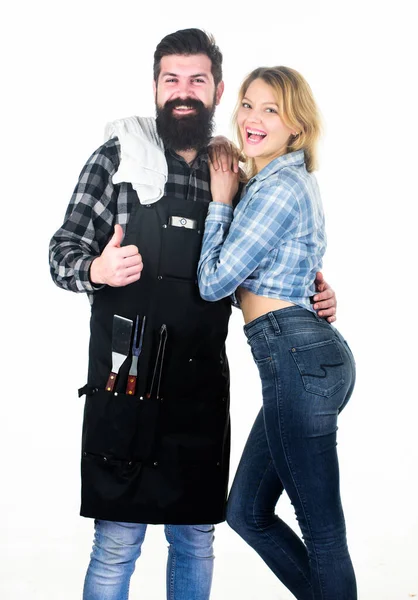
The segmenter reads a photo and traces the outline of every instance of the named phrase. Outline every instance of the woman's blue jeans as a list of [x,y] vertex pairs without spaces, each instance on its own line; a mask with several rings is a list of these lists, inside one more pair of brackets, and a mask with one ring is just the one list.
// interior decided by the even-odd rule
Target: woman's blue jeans
[[[349,399],[355,383],[355,364],[350,349],[336,329],[310,311],[295,306],[268,313],[243,327],[262,381],[263,405],[250,434],[237,471],[228,502],[227,521],[258,553],[276,575],[298,600],[353,600],[357,598],[355,575],[347,547],[345,522],[340,498],[338,461],[336,448],[337,418]],[[274,513],[276,504],[285,489],[294,507],[304,541]]]
[[[83,600],[128,600],[130,579],[135,569],[135,563],[141,552],[142,543],[145,536],[147,525],[143,524],[96,520],[95,525],[95,534],[93,550],[84,585]],[[165,533],[169,546],[166,579],[168,600],[209,600],[212,579],[214,558],[213,553],[214,525],[165,525]]]

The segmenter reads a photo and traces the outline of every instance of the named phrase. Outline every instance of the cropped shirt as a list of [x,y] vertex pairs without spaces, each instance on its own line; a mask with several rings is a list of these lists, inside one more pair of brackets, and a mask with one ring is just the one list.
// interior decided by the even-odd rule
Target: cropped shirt
[[234,211],[231,206],[217,202],[211,202],[206,220],[204,237],[198,271],[199,290],[202,298],[209,301],[215,301],[230,295],[240,286],[258,295],[285,300],[313,311],[310,298],[315,292],[314,280],[317,272],[322,266],[322,260],[326,247],[326,239],[323,209],[316,178],[306,170],[303,150],[281,155],[272,161],[247,183],[243,196]]

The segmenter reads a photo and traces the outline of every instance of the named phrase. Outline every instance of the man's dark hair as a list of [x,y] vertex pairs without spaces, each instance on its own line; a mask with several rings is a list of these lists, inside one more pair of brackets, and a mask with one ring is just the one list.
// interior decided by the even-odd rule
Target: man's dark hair
[[213,36],[197,28],[190,28],[175,32],[164,37],[157,46],[154,55],[154,79],[156,83],[160,73],[160,65],[162,57],[170,55],[187,55],[206,54],[211,61],[212,65],[211,71],[214,79],[215,87],[222,81],[222,55],[217,45]]

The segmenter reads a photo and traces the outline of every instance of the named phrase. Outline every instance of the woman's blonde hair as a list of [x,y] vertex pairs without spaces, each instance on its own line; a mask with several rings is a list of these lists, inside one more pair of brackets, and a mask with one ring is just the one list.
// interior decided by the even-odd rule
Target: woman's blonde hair
[[[317,143],[321,133],[321,122],[318,108],[309,85],[300,73],[290,68],[282,66],[268,68],[261,67],[254,70],[246,77],[241,86],[239,93],[237,105],[233,117],[233,123],[241,151],[243,147],[243,141],[237,123],[238,111],[251,83],[257,79],[261,79],[272,88],[279,108],[279,116],[288,127],[298,132],[296,136],[290,136],[286,153],[304,149],[306,167],[309,173],[317,168]],[[254,159],[248,159],[246,165],[247,174],[250,179],[257,172]]]

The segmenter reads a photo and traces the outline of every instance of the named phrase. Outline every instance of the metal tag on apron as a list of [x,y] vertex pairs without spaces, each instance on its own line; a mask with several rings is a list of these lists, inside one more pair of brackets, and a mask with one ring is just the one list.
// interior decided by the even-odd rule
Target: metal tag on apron
[[179,227],[183,227],[189,229],[196,229],[197,227],[197,220],[184,217],[180,216],[171,216],[169,220],[169,225],[172,226]]

